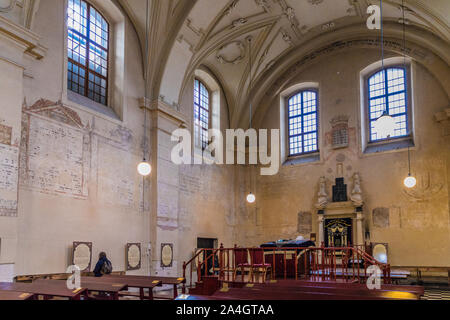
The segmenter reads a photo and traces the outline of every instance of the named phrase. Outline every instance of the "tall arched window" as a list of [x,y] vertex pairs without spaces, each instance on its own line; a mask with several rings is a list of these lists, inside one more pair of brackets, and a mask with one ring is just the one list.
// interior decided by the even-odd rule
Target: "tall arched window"
[[318,144],[318,95],[316,91],[312,90],[305,90],[295,94],[288,99],[288,114],[289,150],[289,155],[293,156],[315,152],[319,151]]
[[384,132],[378,132],[374,122],[382,115],[385,109],[395,120],[396,124],[394,136],[390,136],[391,139],[403,137],[409,135],[408,116],[408,104],[407,83],[406,70],[402,67],[392,67],[377,72],[368,78],[369,118],[369,132],[370,142],[376,142],[390,138]]
[[208,138],[210,106],[210,95],[209,91],[203,83],[195,78],[194,89],[194,125],[196,146],[204,150],[208,145]]
[[108,79],[109,37],[109,25],[104,17],[91,5],[87,2],[80,0],[68,0],[68,89],[89,98],[94,101],[105,105],[107,104]]

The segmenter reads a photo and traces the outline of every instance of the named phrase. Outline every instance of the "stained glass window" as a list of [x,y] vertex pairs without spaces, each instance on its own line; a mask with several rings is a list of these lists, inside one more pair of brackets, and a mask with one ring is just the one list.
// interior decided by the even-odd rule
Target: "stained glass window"
[[102,15],[92,6],[87,2],[80,0],[68,0],[68,89],[72,91],[85,96],[103,105],[107,105],[108,69],[109,25]]
[[390,138],[383,132],[378,132],[375,123],[378,118],[382,115],[385,109],[392,118],[396,121],[395,133],[391,138],[397,138],[407,136],[409,132],[408,126],[407,91],[406,70],[403,68],[395,67],[382,70],[371,76],[368,80],[369,114],[370,141],[374,142],[383,140]]
[[290,98],[288,102],[289,142],[289,152],[290,156],[299,155],[318,151],[318,101],[317,92],[311,90],[307,90],[298,93]]
[[208,145],[209,115],[209,92],[205,85],[200,81],[196,79],[194,85],[194,121],[195,139],[197,147],[201,147],[204,151]]

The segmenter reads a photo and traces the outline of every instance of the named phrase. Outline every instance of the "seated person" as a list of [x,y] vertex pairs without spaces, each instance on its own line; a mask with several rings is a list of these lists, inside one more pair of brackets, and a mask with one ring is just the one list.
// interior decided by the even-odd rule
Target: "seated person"
[[95,267],[94,271],[95,277],[101,277],[105,274],[111,274],[112,270],[113,270],[111,262],[108,260],[105,252],[101,252],[99,255],[99,259]]

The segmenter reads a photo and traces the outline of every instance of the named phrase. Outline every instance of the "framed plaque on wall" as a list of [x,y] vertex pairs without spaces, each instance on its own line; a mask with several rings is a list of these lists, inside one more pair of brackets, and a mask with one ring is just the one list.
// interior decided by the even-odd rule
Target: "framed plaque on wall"
[[89,272],[91,268],[92,256],[92,243],[90,242],[73,242],[72,259],[72,264],[77,266],[80,268],[81,272]]
[[126,270],[129,271],[137,270],[141,269],[141,244],[139,243],[128,243],[126,246],[126,263],[127,267]]
[[164,268],[171,268],[173,264],[173,244],[170,244],[165,243],[161,244],[161,267]]

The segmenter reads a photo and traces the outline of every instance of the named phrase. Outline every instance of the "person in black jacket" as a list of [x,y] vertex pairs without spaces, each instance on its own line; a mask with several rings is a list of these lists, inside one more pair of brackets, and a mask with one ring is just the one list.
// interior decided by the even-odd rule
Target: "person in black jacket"
[[[106,274],[111,273],[112,269],[112,265],[110,261],[108,260],[105,252],[101,252],[99,255],[99,259],[95,267],[94,271],[95,277],[102,277],[106,272]],[[106,267],[105,265],[106,263]]]

